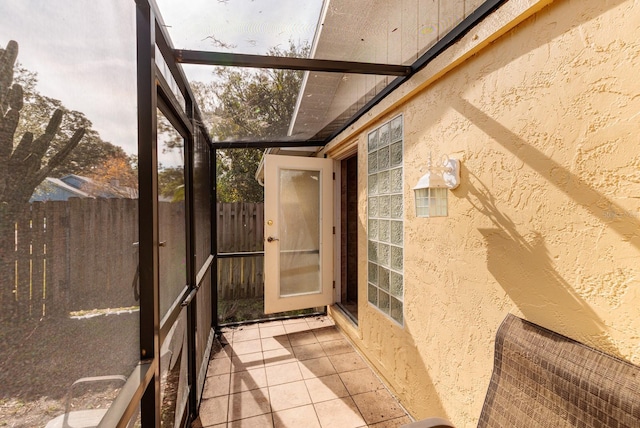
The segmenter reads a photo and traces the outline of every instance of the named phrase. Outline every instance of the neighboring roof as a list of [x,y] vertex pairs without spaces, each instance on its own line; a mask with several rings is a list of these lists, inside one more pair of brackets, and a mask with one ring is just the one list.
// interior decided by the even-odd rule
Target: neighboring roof
[[60,179],[48,177],[36,187],[30,199],[30,202],[37,201],[60,200],[66,200],[71,197],[90,198],[93,196],[77,188],[66,183]]
[[133,198],[137,197],[137,190],[124,186],[120,186],[116,183],[112,184],[106,184],[98,183],[90,178],[73,174],[69,174],[59,179],[57,178],[48,177],[36,187],[29,201],[41,201],[66,200],[72,197],[89,198]]
[[91,178],[85,177],[73,174],[69,174],[59,179],[64,183],[77,189],[79,189],[88,184],[93,184],[94,182]]
[[66,190],[74,193],[82,197],[91,197],[90,194],[81,190],[81,186],[75,185],[75,183],[69,181],[70,176],[68,175],[60,179],[48,177],[45,180],[58,186]]

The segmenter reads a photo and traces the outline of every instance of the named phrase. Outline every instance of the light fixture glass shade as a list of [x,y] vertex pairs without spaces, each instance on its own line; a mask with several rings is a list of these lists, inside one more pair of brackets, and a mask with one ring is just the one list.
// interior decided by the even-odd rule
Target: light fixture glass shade
[[433,217],[448,216],[448,211],[447,204],[448,198],[448,188],[415,188],[416,217]]
[[431,217],[448,216],[448,211],[447,203],[448,199],[448,190],[458,187],[460,180],[460,164],[458,160],[448,158],[444,157],[442,166],[433,167],[429,161],[428,171],[420,179],[414,188],[417,217]]

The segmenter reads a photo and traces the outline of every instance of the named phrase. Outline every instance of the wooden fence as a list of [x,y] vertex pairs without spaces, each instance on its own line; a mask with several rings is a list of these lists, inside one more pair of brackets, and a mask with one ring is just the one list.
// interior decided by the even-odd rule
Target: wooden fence
[[71,311],[125,307],[136,305],[133,287],[138,262],[137,251],[133,244],[137,239],[137,199],[87,199],[73,198],[68,201],[33,202],[17,222],[13,239],[9,239],[10,243],[5,260],[9,260],[7,274],[2,280],[2,287],[13,287],[13,297],[3,299],[1,310],[11,318],[19,320],[47,316],[65,316]]
[[[14,289],[14,294],[0,298],[0,311],[11,318],[19,320],[47,316],[66,316],[73,311],[128,307],[138,305],[136,298],[138,251],[134,243],[138,241],[138,201],[133,199],[91,199],[73,198],[68,201],[33,202],[16,224],[15,235],[9,239],[7,274],[0,281],[0,286]],[[218,224],[218,253],[263,252],[263,203],[217,203]],[[246,257],[221,258],[218,265],[218,294],[221,299],[237,299],[263,296],[263,280],[264,270],[263,255]],[[160,225],[165,234],[176,228],[184,228],[184,222],[173,222]],[[176,215],[184,215],[180,203],[161,209],[177,210]],[[180,267],[170,262],[169,270],[184,269],[182,258]]]
[[[217,203],[217,223],[218,253],[262,252],[264,248],[264,203]],[[245,257],[220,258],[218,264],[218,295],[220,299],[226,300],[259,297],[264,296],[264,258],[261,254]]]

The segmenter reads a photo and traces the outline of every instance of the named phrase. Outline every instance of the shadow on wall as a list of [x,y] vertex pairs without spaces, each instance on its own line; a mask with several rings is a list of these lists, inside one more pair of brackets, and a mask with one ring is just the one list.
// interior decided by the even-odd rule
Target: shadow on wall
[[[556,271],[546,249],[543,237],[537,232],[526,238],[518,233],[513,222],[498,210],[495,201],[486,187],[480,183],[483,188],[479,189],[470,186],[469,195],[475,195],[479,204],[476,208],[487,215],[498,228],[481,230],[488,244],[488,268],[528,320],[556,330],[561,326],[565,329],[562,333],[620,357],[620,352],[607,335],[604,323],[590,307]],[[460,99],[454,108],[495,141],[582,207],[636,249],[640,250],[640,221],[629,215],[611,215],[611,213],[625,213],[626,209],[591,187],[574,174],[515,134],[466,100]],[[560,183],[557,179],[558,175],[564,177]]]
[[538,232],[532,232],[526,236],[519,233],[515,224],[510,218],[500,211],[488,188],[473,175],[469,174],[477,184],[469,183],[467,198],[474,207],[492,221],[494,228],[478,229],[487,242],[487,268],[526,318],[535,323],[557,330],[560,325],[566,334],[580,341],[588,340],[590,344],[613,355],[620,355],[618,349],[610,340],[604,323],[588,304],[575,292],[571,286],[556,270],[545,244],[543,236]]
[[[615,203],[588,185],[561,165],[528,143],[469,102],[460,98],[454,108],[471,122],[495,141],[531,168],[581,206],[619,235],[624,240],[640,251],[640,222],[634,216],[617,214],[628,212],[625,208]],[[559,181],[556,177],[565,177]]]
[[[514,222],[502,213],[489,189],[474,176],[470,175],[466,198],[482,213],[490,219],[495,227],[480,230],[486,240],[488,253],[487,260],[488,269],[527,319],[554,329],[561,325],[565,334],[582,341],[588,340],[590,344],[614,355],[620,355],[619,351],[608,335],[608,329],[602,320],[589,305],[558,272],[547,248],[544,236],[535,230],[523,235],[519,233]],[[451,107],[513,156],[521,161],[564,194],[568,200],[572,200],[602,224],[620,237],[620,242],[629,243],[635,250],[640,250],[640,221],[623,207],[611,200],[562,165],[504,126],[497,120],[465,99],[458,98],[451,101]],[[594,19],[626,1],[597,2],[593,0],[585,2],[584,7],[577,8],[569,2],[557,2],[549,6],[543,14],[553,13],[555,20],[544,28],[547,35],[544,39],[532,37],[526,38],[516,30],[511,33],[521,43],[515,44],[511,38],[499,39],[492,48],[503,53],[480,69],[486,75],[503,68],[509,63],[539,47],[546,40],[550,40]]]
[[[426,331],[412,332],[407,324],[405,325],[407,342],[399,343],[389,339],[389,330],[379,327],[389,321],[377,321],[369,322],[362,318],[360,323],[362,327],[363,343],[369,344],[368,349],[363,353],[369,356],[370,361],[378,362],[385,361],[383,367],[376,363],[373,364],[388,384],[401,389],[395,389],[395,394],[400,397],[404,406],[418,420],[429,417],[439,417],[450,420],[441,398],[443,391],[437,388],[425,362],[430,358],[435,362],[439,360],[441,349],[433,349],[432,355],[415,352],[419,348],[413,338],[424,336]],[[390,360],[380,356],[387,352],[392,352],[394,357]],[[460,403],[461,408],[468,403]],[[381,316],[377,312],[375,316]],[[467,411],[469,406],[464,409]]]

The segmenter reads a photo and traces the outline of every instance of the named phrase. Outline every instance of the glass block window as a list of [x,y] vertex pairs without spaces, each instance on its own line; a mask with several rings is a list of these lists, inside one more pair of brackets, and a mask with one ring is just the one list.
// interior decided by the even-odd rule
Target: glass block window
[[399,324],[403,325],[403,211],[403,116],[398,116],[368,134],[368,193],[368,301]]

